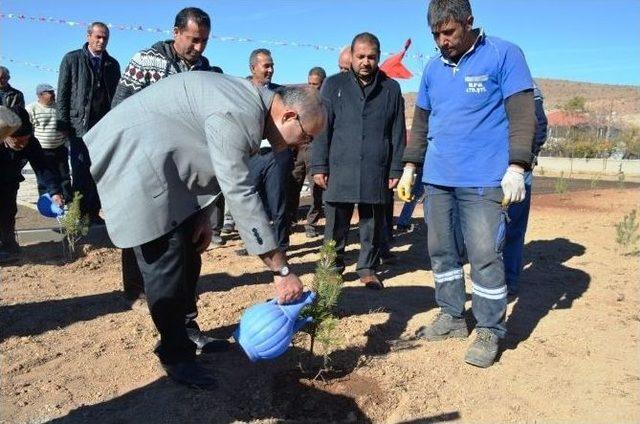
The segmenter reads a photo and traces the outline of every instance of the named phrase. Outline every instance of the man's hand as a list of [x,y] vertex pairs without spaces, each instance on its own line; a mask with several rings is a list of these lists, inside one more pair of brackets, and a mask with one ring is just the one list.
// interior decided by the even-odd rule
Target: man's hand
[[398,184],[399,180],[398,178],[390,178],[388,181],[388,188],[391,190],[395,188]]
[[511,203],[521,202],[525,197],[526,193],[524,179],[524,169],[518,165],[512,164],[508,168],[502,179],[501,184],[504,196],[502,203],[504,207]]
[[301,297],[303,290],[303,286],[298,276],[290,272],[286,277],[275,276],[274,280],[276,289],[276,295],[279,303],[284,304],[294,302]]
[[57,205],[60,207],[63,207],[64,205],[64,201],[63,197],[59,194],[54,194],[56,195],[51,196],[52,201]]
[[416,174],[415,169],[415,165],[411,164],[407,164],[404,168],[403,173],[399,181],[397,191],[398,196],[402,201],[406,202],[410,202],[412,199],[412,189],[415,182]]
[[196,245],[196,251],[199,253],[203,253],[209,245],[211,241],[212,237],[212,230],[208,214],[203,210],[199,212],[198,216],[195,221],[193,234],[192,238],[192,242]]
[[328,174],[322,174],[314,174],[313,177],[314,183],[322,188],[326,190],[327,189],[328,179]]

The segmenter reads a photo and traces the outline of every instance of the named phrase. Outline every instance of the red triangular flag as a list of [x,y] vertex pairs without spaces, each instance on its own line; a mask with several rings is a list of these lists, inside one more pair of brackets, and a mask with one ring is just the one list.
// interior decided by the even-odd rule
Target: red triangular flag
[[408,39],[405,43],[404,47],[401,52],[391,56],[380,65],[380,69],[386,73],[390,78],[408,79],[413,76],[411,72],[402,64],[402,60],[407,50],[411,44],[411,39]]

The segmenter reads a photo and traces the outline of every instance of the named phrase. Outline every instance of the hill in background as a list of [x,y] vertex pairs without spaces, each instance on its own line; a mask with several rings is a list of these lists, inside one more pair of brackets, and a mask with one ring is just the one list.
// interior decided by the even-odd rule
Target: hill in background
[[[640,87],[617,85],[598,84],[560,80],[535,78],[542,91],[545,99],[545,107],[547,111],[560,108],[573,97],[580,96],[586,98],[586,107],[588,111],[604,114],[615,112],[615,121],[620,126],[634,125],[640,127]],[[406,104],[406,124],[410,127],[413,117],[416,93],[411,92],[404,95]]]

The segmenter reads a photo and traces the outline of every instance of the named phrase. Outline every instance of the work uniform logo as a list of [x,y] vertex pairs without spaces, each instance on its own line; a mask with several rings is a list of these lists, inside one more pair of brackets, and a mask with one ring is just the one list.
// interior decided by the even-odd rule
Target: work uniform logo
[[487,90],[485,86],[484,87],[484,82],[488,80],[488,75],[481,75],[477,76],[465,76],[465,82],[467,86],[466,91],[468,93],[477,93],[475,94],[485,93]]

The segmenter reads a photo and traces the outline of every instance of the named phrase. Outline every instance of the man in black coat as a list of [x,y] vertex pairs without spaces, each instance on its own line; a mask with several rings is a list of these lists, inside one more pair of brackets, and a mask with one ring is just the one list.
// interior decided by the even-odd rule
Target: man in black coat
[[58,129],[67,133],[70,144],[70,155],[72,171],[73,191],[78,191],[83,194],[82,212],[88,215],[93,223],[103,223],[99,215],[100,203],[94,182],[90,173],[90,161],[86,146],[81,137],[108,112],[120,77],[120,64],[106,52],[109,36],[109,29],[104,23],[94,22],[87,28],[87,41],[82,48],[67,53],[62,60],[59,71],[57,112],[58,116]]
[[335,263],[339,272],[344,271],[344,250],[351,217],[356,203],[358,208],[361,247],[356,270],[362,283],[372,289],[381,289],[383,285],[375,274],[375,269],[379,261],[381,234],[383,227],[384,207],[389,201],[388,191],[395,187],[402,172],[402,159],[405,137],[404,105],[399,84],[379,70],[380,44],[375,34],[361,33],[354,38],[351,45],[351,70],[329,77],[323,85],[322,94],[328,114],[327,130],[312,143],[312,172],[315,183],[326,190],[324,197],[326,219],[325,240],[335,240],[338,255]]

